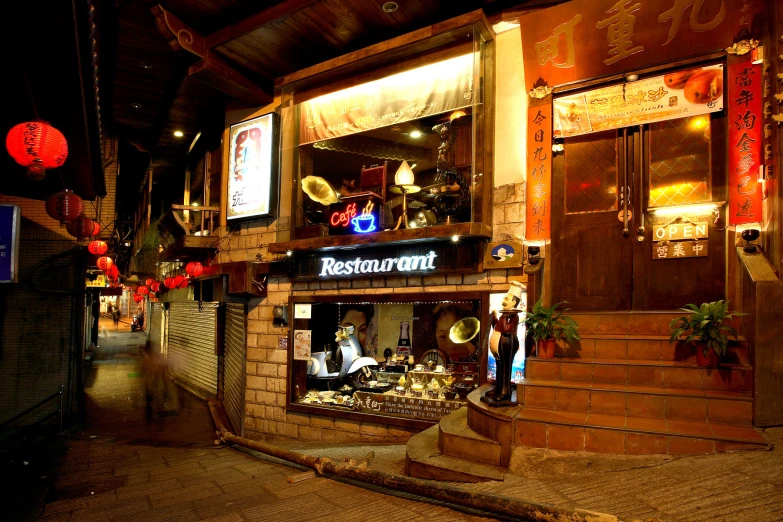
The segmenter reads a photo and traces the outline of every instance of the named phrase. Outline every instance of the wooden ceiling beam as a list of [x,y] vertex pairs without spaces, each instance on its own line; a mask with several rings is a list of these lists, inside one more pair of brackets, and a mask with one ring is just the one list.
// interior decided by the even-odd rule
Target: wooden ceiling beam
[[236,39],[274,21],[281,19],[293,13],[318,2],[320,0],[286,0],[246,18],[235,24],[216,31],[204,37],[207,48],[211,49]]

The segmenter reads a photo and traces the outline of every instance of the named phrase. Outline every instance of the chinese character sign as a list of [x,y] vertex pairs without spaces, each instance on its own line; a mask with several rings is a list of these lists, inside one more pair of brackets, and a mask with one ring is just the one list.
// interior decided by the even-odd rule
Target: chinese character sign
[[762,189],[758,180],[759,168],[762,163],[763,138],[762,133],[762,92],[761,88],[763,80],[761,65],[745,62],[733,64],[728,67],[728,98],[726,102],[728,106],[728,148],[729,224],[734,225],[761,221]]
[[552,196],[551,166],[552,142],[552,102],[528,108],[527,163],[526,206],[526,230],[525,237],[526,241],[550,239],[551,219],[550,215]]
[[229,137],[230,143],[229,155],[227,216],[228,220],[253,217],[275,217],[277,209],[277,186],[278,174],[277,149],[278,127],[276,114],[268,114],[257,118],[231,126]]

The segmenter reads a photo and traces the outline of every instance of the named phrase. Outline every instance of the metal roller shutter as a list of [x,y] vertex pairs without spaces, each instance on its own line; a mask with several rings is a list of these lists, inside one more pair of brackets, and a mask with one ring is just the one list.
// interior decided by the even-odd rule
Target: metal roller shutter
[[217,315],[218,303],[201,303],[201,311],[198,302],[178,302],[170,304],[168,327],[168,368],[172,375],[185,384],[213,396],[217,395],[218,365],[218,358],[216,354],[217,334]]
[[223,402],[229,419],[234,428],[234,432],[243,436],[244,432],[243,419],[244,411],[246,359],[246,309],[245,304],[228,302],[226,306],[225,333],[225,340],[223,356]]
[[160,302],[154,302],[151,307],[150,327],[149,336],[149,345],[153,353],[162,353],[162,324],[163,312],[161,304]]

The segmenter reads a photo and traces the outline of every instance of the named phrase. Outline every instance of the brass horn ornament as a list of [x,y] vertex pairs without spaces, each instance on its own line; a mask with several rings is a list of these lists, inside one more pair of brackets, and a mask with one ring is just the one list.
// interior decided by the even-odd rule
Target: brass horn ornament
[[303,191],[314,201],[326,206],[338,202],[339,198],[336,192],[326,179],[320,177],[311,175],[302,179],[301,182]]
[[466,343],[472,340],[480,332],[480,320],[474,317],[467,317],[458,321],[450,328],[449,335],[450,340],[455,343],[458,344]]

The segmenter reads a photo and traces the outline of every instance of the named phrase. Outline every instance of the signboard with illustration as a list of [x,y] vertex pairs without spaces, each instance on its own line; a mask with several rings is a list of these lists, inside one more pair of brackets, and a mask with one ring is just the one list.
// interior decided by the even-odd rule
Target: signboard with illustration
[[523,248],[522,244],[516,241],[502,241],[498,242],[493,242],[488,244],[485,251],[484,262],[484,269],[490,269],[519,268],[523,266]]
[[229,136],[229,149],[227,218],[229,221],[245,218],[257,218],[276,217],[278,194],[278,133],[279,125],[277,115],[272,113],[248,121],[239,123],[231,126]]

